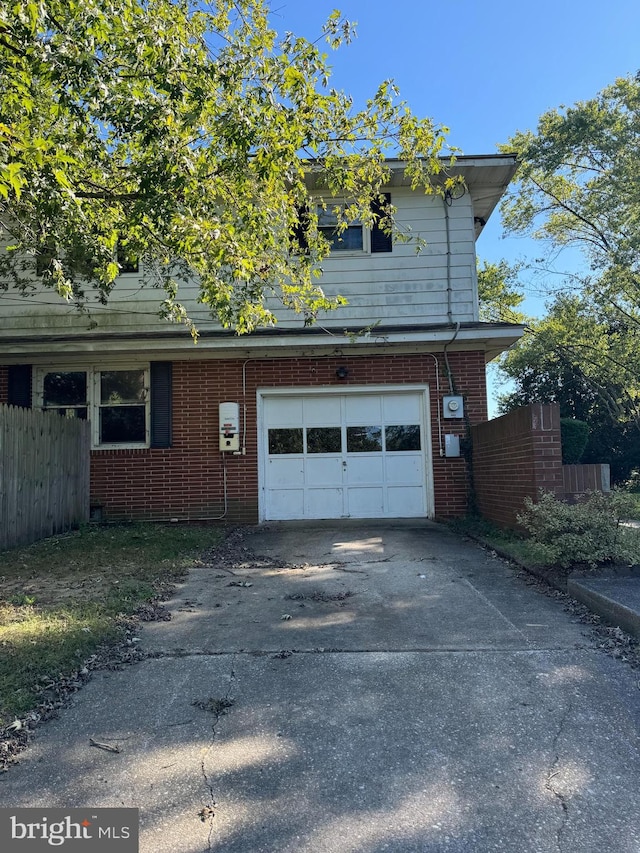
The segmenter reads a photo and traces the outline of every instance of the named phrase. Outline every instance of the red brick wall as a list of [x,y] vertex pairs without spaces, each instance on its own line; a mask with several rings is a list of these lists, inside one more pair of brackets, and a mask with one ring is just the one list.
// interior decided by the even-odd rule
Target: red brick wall
[[536,498],[540,488],[560,496],[564,495],[559,409],[557,405],[532,404],[491,421],[479,424],[472,428],[473,454],[473,476],[477,508],[484,517],[502,526],[517,528],[516,514],[522,510],[525,496]]
[[[184,519],[211,518],[223,514],[223,466],[218,447],[218,403],[231,399],[242,404],[242,359],[173,362],[173,445],[170,449],[98,450],[92,452],[91,491],[92,503],[102,505],[105,518]],[[229,520],[254,523],[258,516],[258,471],[256,389],[275,387],[324,387],[347,388],[351,385],[429,384],[430,390],[432,451],[436,517],[445,518],[465,514],[467,507],[467,476],[464,458],[443,458],[439,455],[437,412],[441,404],[436,391],[436,364],[431,354],[403,355],[382,354],[377,356],[353,356],[248,360],[246,366],[247,456],[226,455]],[[487,417],[484,353],[480,352],[453,353],[448,355],[456,392],[465,396],[465,413],[470,424],[482,423]],[[442,433],[466,435],[466,421],[462,419],[442,420]],[[450,393],[443,357],[439,352],[440,376],[440,396]],[[336,379],[336,367],[345,366],[350,370],[346,380]]]

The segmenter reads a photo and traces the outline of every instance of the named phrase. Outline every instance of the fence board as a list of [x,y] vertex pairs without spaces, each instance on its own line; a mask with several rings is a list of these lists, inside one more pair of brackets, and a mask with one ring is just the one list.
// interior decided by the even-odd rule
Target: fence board
[[576,499],[585,494],[592,491],[601,491],[606,492],[610,491],[610,473],[608,464],[580,464],[576,465],[562,465],[564,492],[568,499]]
[[89,518],[90,427],[88,422],[75,419],[66,419],[56,414],[4,405],[0,405],[0,550],[26,544],[68,529]]

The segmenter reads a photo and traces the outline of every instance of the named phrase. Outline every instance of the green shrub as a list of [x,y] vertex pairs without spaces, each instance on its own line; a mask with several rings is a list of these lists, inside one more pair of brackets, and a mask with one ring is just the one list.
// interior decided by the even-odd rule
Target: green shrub
[[536,555],[541,563],[566,568],[577,563],[584,563],[593,568],[607,562],[634,564],[640,563],[640,534],[638,530],[620,525],[622,520],[633,517],[633,498],[626,493],[615,491],[608,494],[593,492],[582,502],[571,505],[558,499],[551,493],[541,492],[538,501],[534,503],[530,498],[525,498],[525,511],[517,516],[518,522],[529,532]]
[[563,464],[579,464],[585,450],[588,441],[589,433],[589,427],[587,423],[583,421],[571,418],[560,418],[561,432],[562,458]]

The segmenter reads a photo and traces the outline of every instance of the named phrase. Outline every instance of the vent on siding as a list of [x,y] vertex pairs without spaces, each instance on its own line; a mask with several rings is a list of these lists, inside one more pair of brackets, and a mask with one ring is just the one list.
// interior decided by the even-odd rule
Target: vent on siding
[[172,362],[150,362],[150,399],[151,413],[150,436],[150,446],[155,448],[170,447],[172,442]]
[[[392,239],[391,235],[384,232],[380,226],[380,219],[377,219],[371,231],[371,253],[377,253],[392,252]],[[383,204],[377,199],[372,205],[372,211],[376,216],[384,219],[385,209],[391,202],[391,196],[388,192],[382,194],[385,200]]]
[[26,408],[32,408],[32,366],[27,364],[21,365],[11,365],[8,369],[8,401],[9,405]]

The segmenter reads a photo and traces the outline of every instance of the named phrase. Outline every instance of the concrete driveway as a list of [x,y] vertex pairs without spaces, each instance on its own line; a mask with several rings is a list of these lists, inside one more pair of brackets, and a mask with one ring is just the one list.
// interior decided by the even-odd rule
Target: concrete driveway
[[[140,636],[149,659],[121,671],[97,673],[58,720],[43,727],[19,766],[0,778],[1,804],[15,806],[125,806],[141,808],[141,851],[252,853],[429,853],[457,851],[546,851],[636,853],[640,850],[640,677],[629,667],[604,655],[556,600],[540,594],[507,565],[435,525],[422,522],[356,522],[271,525],[248,534],[245,545],[250,549],[195,569],[170,603],[172,621],[146,624]],[[92,747],[88,738],[120,747],[119,754]]]

